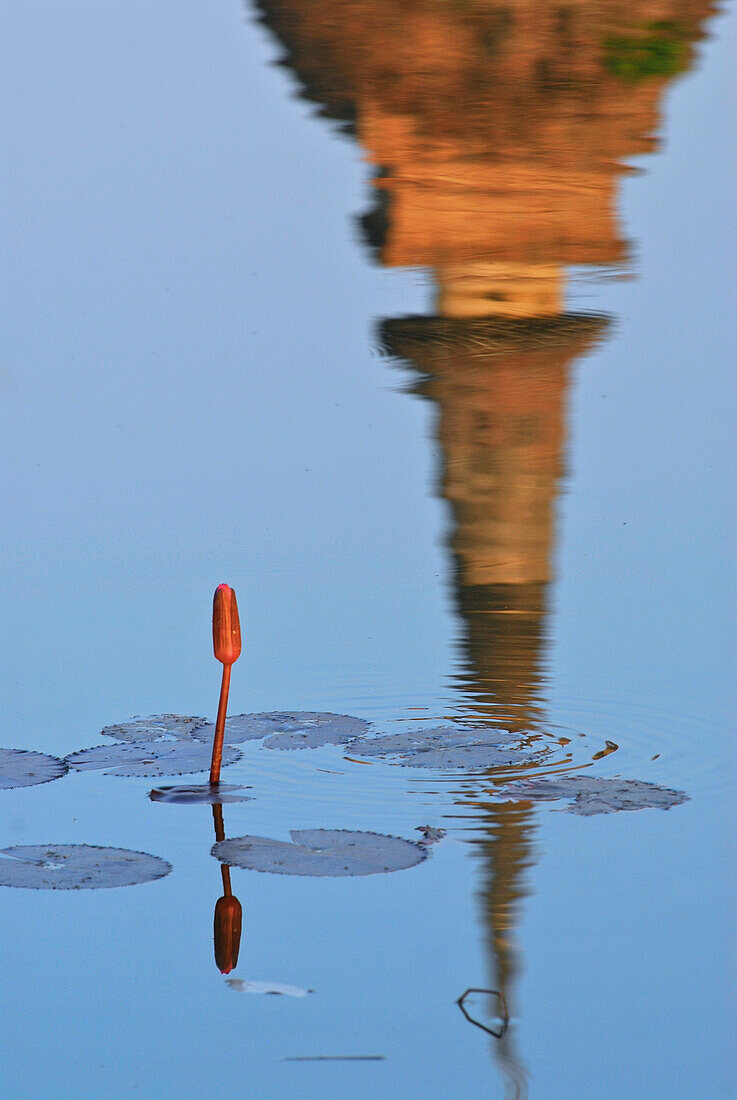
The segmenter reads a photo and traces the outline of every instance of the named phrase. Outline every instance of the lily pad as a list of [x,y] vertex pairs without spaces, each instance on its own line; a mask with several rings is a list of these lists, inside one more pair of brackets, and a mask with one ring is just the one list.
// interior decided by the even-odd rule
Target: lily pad
[[[131,777],[144,776],[154,777],[183,774],[209,770],[211,758],[210,750],[204,745],[193,741],[122,743],[95,747],[70,754],[65,758],[69,766],[77,770],[104,770],[106,774]],[[225,747],[223,754],[223,765],[232,764],[241,758],[239,751],[231,747]]]
[[373,738],[360,738],[351,744],[349,751],[351,756],[379,759],[390,758],[388,762],[410,767],[445,769],[477,770],[491,767],[527,764],[541,760],[545,750],[525,746],[519,735],[482,727],[435,727],[410,730],[388,736]]
[[181,740],[191,740],[194,731],[208,722],[205,717],[194,717],[172,714],[162,714],[143,717],[135,717],[127,722],[104,727],[100,733],[118,741],[131,742],[171,742]]
[[264,743],[265,748],[278,750],[313,749],[329,744],[344,744],[352,741],[368,729],[369,723],[362,719],[351,716],[335,714],[328,712],[300,712],[291,716],[287,724],[282,725],[282,730],[269,736]]
[[[282,711],[237,715],[226,720],[224,738],[225,744],[238,744],[245,741],[266,738],[265,747],[273,749],[291,749],[314,748],[327,744],[343,744],[364,733],[369,724],[363,719],[326,712],[288,712]],[[210,722],[194,731],[195,739],[212,742],[214,734],[214,726]]]
[[57,757],[34,751],[0,748],[0,789],[9,789],[40,784],[60,778],[68,772],[68,765]]
[[227,978],[226,982],[231,988],[240,993],[275,995],[283,995],[300,998],[305,997],[315,991],[283,983],[269,982]]
[[416,827],[416,830],[422,834],[422,838],[418,843],[425,847],[438,843],[447,835],[447,830],[442,828],[426,825]]
[[170,804],[213,804],[218,805],[253,800],[252,796],[242,795],[234,793],[243,790],[243,786],[221,784],[215,785],[204,784],[200,785],[184,785],[155,788],[149,792],[149,800]]
[[665,788],[648,782],[615,778],[580,776],[575,775],[552,779],[520,780],[505,786],[500,793],[519,799],[538,801],[553,801],[572,798],[572,803],[564,811],[586,816],[613,812],[656,808],[666,810],[690,800],[685,792]]
[[221,841],[213,846],[212,854],[225,863],[245,869],[290,875],[339,877],[373,874],[407,869],[423,861],[428,854],[421,844],[399,838],[370,832],[320,829],[290,831],[293,844],[253,835]]
[[123,849],[74,844],[70,845],[49,845],[15,846],[0,850],[0,885],[33,889],[92,889],[130,886],[159,879],[169,874],[172,868],[168,862],[152,855]]

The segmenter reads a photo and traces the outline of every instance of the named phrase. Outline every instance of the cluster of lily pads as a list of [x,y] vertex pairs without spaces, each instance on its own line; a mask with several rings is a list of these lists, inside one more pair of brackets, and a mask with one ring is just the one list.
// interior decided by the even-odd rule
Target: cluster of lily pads
[[[635,780],[574,775],[520,778],[516,769],[549,763],[553,744],[541,738],[503,732],[481,725],[417,728],[389,735],[375,734],[364,719],[327,712],[274,712],[233,716],[225,722],[223,766],[233,764],[242,757],[237,745],[260,739],[265,749],[278,751],[315,749],[327,745],[340,745],[349,759],[469,773],[491,768],[509,769],[510,779],[495,790],[498,797],[523,801],[568,801],[567,812],[588,815],[651,807],[666,809],[688,800],[684,793]],[[105,727],[101,733],[114,742],[74,752],[63,759],[26,750],[0,749],[0,789],[50,782],[70,771],[100,770],[111,776],[148,777],[175,776],[208,770],[215,727],[207,719],[164,713]],[[224,864],[273,873],[319,876],[363,875],[409,868],[427,858],[428,846],[443,832],[426,828],[422,840],[409,840],[368,832],[337,830],[299,830],[291,833],[293,843],[252,836],[218,841],[211,851]],[[165,861],[146,854],[84,845],[15,846],[0,850],[0,885],[68,889],[131,885],[165,876],[172,868]],[[154,801],[222,803],[249,799],[238,786],[204,784],[154,789],[149,795]]]

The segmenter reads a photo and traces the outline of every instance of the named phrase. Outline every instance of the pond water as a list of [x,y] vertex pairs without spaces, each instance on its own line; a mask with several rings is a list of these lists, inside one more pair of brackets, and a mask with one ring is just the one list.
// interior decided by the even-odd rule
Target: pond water
[[[215,715],[220,670],[211,653],[210,598],[221,580],[237,590],[245,645],[231,676],[230,712],[327,711],[364,718],[378,734],[477,729],[549,751],[531,764],[415,767],[338,744],[280,752],[249,740],[222,776],[245,799],[218,806],[152,801],[152,786],[206,783],[206,772],[156,780],[74,769],[48,783],[0,790],[0,849],[33,846],[45,877],[125,864],[130,884],[113,890],[2,888],[2,1095],[14,1097],[217,1097],[230,1090],[257,1097],[701,1098],[734,1096],[734,580],[734,151],[730,103],[737,47],[734,18],[695,0],[563,6],[383,0],[119,4],[9,0],[5,14],[5,350],[3,360],[3,747],[63,756],[108,742],[99,731],[136,715]],[[271,874],[217,862],[213,843],[248,836],[290,843],[314,829],[399,837],[416,847],[361,839],[371,858],[407,860],[391,874]],[[530,779],[637,780],[680,793],[671,808],[580,815],[568,801],[541,801]],[[238,966],[223,975],[213,957],[213,913],[230,890],[243,908]],[[336,832],[317,847],[347,844]]]

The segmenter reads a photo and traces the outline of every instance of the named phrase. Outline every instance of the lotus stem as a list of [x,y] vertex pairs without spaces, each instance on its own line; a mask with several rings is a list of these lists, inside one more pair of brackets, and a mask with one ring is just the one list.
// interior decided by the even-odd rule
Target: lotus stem
[[224,729],[227,712],[227,707],[232,665],[224,664],[223,669],[218,709],[215,730],[209,782],[212,786],[219,784],[222,761],[224,738]]

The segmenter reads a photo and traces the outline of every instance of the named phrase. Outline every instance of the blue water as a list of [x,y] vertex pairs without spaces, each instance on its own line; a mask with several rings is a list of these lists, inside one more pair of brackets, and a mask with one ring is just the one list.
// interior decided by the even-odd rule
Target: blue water
[[[364,829],[411,838],[422,824],[449,830],[419,868],[361,879],[307,880],[232,870],[245,924],[236,978],[289,983],[315,991],[302,999],[241,994],[227,985],[212,961],[212,912],[221,890],[210,808],[149,803],[150,781],[71,773],[54,784],[0,792],[0,844],[86,843],[148,851],[172,862],[173,873],[159,882],[114,891],[2,891],[1,1091],[10,1097],[214,1097],[233,1089],[254,1096],[703,1098],[734,1095],[734,840],[734,152],[728,103],[734,86],[735,18],[713,15],[689,71],[663,89],[660,151],[629,159],[639,171],[619,179],[617,205],[631,260],[613,273],[568,264],[566,310],[607,314],[611,328],[567,367],[559,475],[551,491],[550,578],[527,631],[488,635],[453,553],[467,531],[444,477],[464,450],[452,395],[424,392],[419,371],[379,350],[381,321],[435,313],[434,275],[425,268],[379,266],[359,238],[355,220],[372,204],[367,150],[301,99],[273,35],[239,3],[8,3],[3,81],[6,106],[3,404],[3,745],[60,754],[101,743],[100,728],[138,713],[214,714],[219,680],[208,624],[212,589],[223,580],[237,589],[245,648],[232,676],[231,713],[288,708],[355,713],[391,730],[399,723],[483,714],[501,726],[512,718],[571,735],[581,765],[610,738],[620,746],[596,770],[687,791],[691,801],[670,810],[577,817],[543,803],[507,821],[481,780],[347,761],[339,748],[277,755],[252,744],[223,778],[250,785],[254,801],[223,808],[227,835],[288,836],[290,828]],[[512,1022],[501,1042],[466,1023],[455,1002],[467,987],[495,987],[505,970]],[[488,452],[488,468],[514,463],[517,450]],[[307,1057],[373,1057],[370,1061],[287,1061]]]

